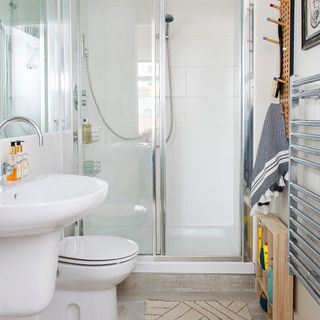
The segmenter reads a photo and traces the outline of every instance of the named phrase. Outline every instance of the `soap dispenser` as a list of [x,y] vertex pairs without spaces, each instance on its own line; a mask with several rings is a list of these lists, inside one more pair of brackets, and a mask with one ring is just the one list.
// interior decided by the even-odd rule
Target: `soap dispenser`
[[7,177],[7,181],[8,181],[12,182],[17,180],[17,171],[16,154],[16,143],[15,141],[11,141],[9,151],[9,163],[12,168],[12,173]]

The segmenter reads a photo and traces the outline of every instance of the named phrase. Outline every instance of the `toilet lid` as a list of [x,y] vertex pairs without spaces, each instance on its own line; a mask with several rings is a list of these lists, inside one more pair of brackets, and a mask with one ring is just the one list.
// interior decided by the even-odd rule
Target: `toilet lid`
[[60,244],[60,248],[59,257],[72,260],[91,261],[107,262],[117,260],[122,260],[135,255],[138,253],[139,247],[134,241],[118,237],[108,236],[78,236],[76,237],[67,237],[62,240]]

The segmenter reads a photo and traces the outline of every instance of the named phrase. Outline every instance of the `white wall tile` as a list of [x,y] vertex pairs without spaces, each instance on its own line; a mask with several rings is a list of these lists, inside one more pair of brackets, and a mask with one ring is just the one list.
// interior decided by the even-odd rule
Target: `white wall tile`
[[210,126],[215,127],[234,127],[233,118],[233,97],[214,97],[210,98],[202,97],[198,97],[196,98],[186,98],[186,111],[187,127],[206,127]]
[[202,36],[207,35],[222,35],[226,36],[234,34],[234,23],[235,7],[232,2],[224,3],[217,3],[214,1],[206,1],[201,6],[201,1],[196,1],[188,0],[187,13],[187,22],[186,35],[198,35]]
[[[184,98],[172,98],[172,108],[174,116],[173,123],[174,128],[181,127],[185,127],[186,125],[186,99]],[[171,118],[170,107],[171,105],[170,98],[166,98],[166,125],[168,129],[170,126]]]
[[234,66],[234,37],[232,36],[210,35],[212,36],[188,36],[186,39],[187,46],[186,47],[186,58],[187,66]]
[[186,93],[187,97],[203,97],[226,96],[233,96],[233,91],[234,85],[233,81],[234,77],[234,67],[188,67],[186,71]]
[[[186,69],[183,67],[173,67],[171,68],[172,80],[172,89],[173,93],[172,96],[175,97],[185,97],[186,93]],[[166,93],[169,94],[168,77],[167,75],[167,89]]]
[[171,67],[184,67],[186,64],[186,37],[184,36],[179,36],[175,37],[171,35],[168,41],[169,41],[170,63]]
[[184,128],[178,128],[174,130],[172,138],[167,145],[167,156],[166,160],[167,170],[167,186],[176,188],[177,187],[182,187],[186,184],[186,179],[188,179],[188,171],[186,159],[187,157],[187,135],[188,129]]

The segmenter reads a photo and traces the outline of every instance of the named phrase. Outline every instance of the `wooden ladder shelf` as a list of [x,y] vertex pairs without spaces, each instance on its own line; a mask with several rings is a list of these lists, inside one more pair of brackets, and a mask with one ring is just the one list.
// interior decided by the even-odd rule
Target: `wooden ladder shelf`
[[[280,219],[272,215],[262,216],[258,215],[257,220],[258,226],[257,231],[260,227],[262,228],[261,237],[261,243],[268,246],[268,269],[264,270],[261,265],[259,258],[257,259],[256,268],[256,290],[259,300],[263,291],[267,298],[268,296],[268,273],[270,268],[272,268],[273,277],[269,280],[269,284],[272,283],[273,290],[272,299],[268,299],[268,306],[267,319],[278,320],[292,320],[293,316],[293,277],[288,274],[288,229],[280,220]],[[259,252],[257,256],[261,256]]]

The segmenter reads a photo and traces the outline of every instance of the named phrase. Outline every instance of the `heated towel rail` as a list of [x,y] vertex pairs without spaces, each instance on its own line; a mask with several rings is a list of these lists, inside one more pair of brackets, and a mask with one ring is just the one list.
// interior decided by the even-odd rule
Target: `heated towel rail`
[[320,305],[320,74],[300,79],[291,78],[290,93],[291,98],[290,113],[290,171],[289,194],[289,272],[296,276],[318,303]]

